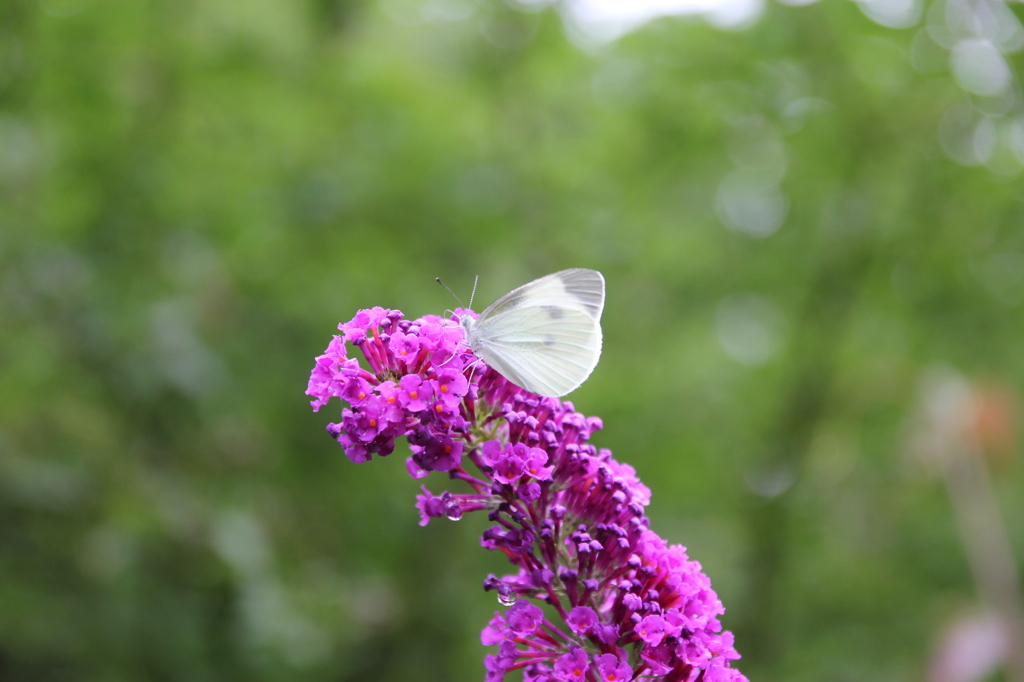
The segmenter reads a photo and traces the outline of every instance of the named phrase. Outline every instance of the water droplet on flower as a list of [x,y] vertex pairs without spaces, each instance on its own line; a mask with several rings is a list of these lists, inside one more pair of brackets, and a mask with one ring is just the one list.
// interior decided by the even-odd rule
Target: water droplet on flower
[[445,514],[448,519],[452,521],[457,521],[461,519],[463,515],[463,511],[459,505],[453,504],[446,508]]
[[496,586],[496,589],[498,593],[498,599],[499,603],[505,606],[512,606],[517,601],[517,595],[508,584],[499,581]]

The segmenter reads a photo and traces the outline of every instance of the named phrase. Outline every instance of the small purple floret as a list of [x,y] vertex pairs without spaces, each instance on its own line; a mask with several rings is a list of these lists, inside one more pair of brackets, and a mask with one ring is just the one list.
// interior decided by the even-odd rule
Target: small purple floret
[[554,667],[555,676],[556,680],[573,681],[584,680],[589,665],[588,658],[585,651],[580,646],[571,646],[568,653],[558,658]]
[[505,619],[510,629],[518,636],[526,636],[532,634],[537,628],[543,620],[543,613],[540,608],[525,601],[520,601],[513,606],[507,611]]
[[592,608],[585,606],[579,606],[573,608],[570,612],[567,622],[574,633],[581,634],[586,634],[598,621],[597,614]]
[[595,658],[594,668],[596,669],[596,677],[603,682],[627,682],[632,679],[633,673],[633,669],[627,662],[621,661],[613,654],[602,654]]

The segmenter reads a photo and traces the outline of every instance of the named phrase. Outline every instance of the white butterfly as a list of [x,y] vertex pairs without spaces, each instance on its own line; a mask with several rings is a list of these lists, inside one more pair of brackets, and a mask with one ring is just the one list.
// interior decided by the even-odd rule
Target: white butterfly
[[561,397],[578,388],[589,376],[599,360],[602,344],[600,321],[605,297],[605,282],[600,272],[588,269],[574,268],[553,273],[530,282],[501,297],[474,319],[468,315],[461,315],[458,320],[465,333],[465,342],[477,356],[511,382],[529,391],[543,396]]

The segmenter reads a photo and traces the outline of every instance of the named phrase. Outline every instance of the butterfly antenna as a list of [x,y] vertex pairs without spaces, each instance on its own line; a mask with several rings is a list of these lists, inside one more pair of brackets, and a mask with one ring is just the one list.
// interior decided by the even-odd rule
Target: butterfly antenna
[[478,274],[475,278],[470,300],[469,307],[472,310],[473,299],[474,299],[478,281],[480,279]]
[[[461,301],[457,295],[446,285],[442,281],[439,277],[435,277],[436,281],[450,293],[459,303],[460,307],[464,307]],[[475,291],[475,286],[474,289]]]

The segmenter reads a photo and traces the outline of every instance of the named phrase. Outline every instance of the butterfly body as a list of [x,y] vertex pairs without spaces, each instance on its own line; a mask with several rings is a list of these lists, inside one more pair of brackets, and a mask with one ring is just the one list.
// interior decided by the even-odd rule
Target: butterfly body
[[576,389],[592,372],[600,357],[602,342],[600,322],[605,296],[604,277],[595,270],[576,268],[556,272],[528,283],[503,296],[489,306],[475,319],[468,315],[461,315],[459,321],[469,348],[489,366],[520,387],[543,396],[561,397]]

